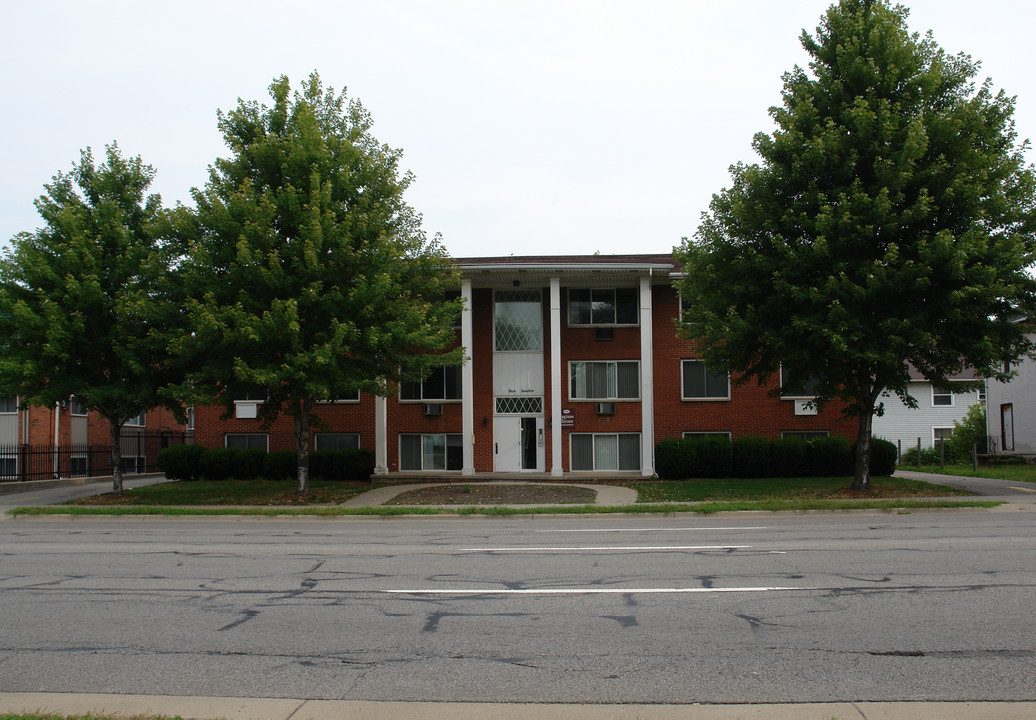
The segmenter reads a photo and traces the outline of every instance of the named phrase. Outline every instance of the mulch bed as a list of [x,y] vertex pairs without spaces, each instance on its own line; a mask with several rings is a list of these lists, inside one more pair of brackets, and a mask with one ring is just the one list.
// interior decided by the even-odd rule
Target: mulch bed
[[388,501],[385,505],[506,505],[529,504],[590,504],[596,501],[596,492],[590,489],[559,485],[541,485],[523,484],[519,485],[451,484],[414,490],[403,493]]

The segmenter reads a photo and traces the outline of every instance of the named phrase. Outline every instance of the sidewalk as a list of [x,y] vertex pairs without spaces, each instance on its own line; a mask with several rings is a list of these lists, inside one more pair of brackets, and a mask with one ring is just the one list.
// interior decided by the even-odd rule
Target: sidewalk
[[0,693],[0,712],[44,712],[85,715],[98,714],[179,716],[185,720],[396,720],[402,718],[441,720],[860,720],[1029,720],[1036,717],[1036,702],[854,702],[712,705],[501,704],[479,703],[386,702],[154,696],[128,695],[38,693]]

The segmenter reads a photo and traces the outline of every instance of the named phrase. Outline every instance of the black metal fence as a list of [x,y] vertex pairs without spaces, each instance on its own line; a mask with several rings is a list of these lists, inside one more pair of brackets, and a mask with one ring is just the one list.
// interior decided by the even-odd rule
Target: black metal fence
[[[80,445],[74,444],[58,445],[0,444],[0,481],[5,483],[66,478],[109,476],[113,473],[112,451],[109,445]],[[159,471],[156,460],[158,452],[163,448],[193,442],[193,433],[161,431],[128,431],[123,431],[121,443],[122,467],[124,474],[139,474]]]

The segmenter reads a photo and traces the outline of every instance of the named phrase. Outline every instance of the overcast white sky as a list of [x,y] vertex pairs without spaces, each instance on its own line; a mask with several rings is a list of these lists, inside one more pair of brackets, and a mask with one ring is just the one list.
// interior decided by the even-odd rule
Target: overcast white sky
[[[159,172],[153,188],[168,206],[190,200],[190,188],[205,184],[209,163],[227,153],[216,126],[216,110],[234,108],[238,98],[267,102],[271,79],[286,73],[296,86],[315,68],[326,83],[361,100],[373,116],[375,137],[404,151],[403,166],[417,175],[407,199],[423,216],[427,233],[440,232],[453,257],[518,254],[665,253],[694,231],[713,194],[727,185],[729,164],[754,159],[750,144],[754,132],[773,129],[766,110],[780,101],[781,73],[809,61],[797,40],[803,28],[813,33],[829,3],[825,0],[396,0],[179,0],[165,3],[116,0],[0,0],[4,24],[0,34],[0,158],[0,243],[41,224],[32,202],[56,172],[69,170],[82,148],[92,146],[100,158],[104,145],[116,139],[125,155],[139,155]],[[1036,82],[1031,44],[1036,5],[1015,0],[917,0],[909,2],[911,30],[931,31],[944,50],[971,54],[997,86],[1018,97],[1016,117],[1020,137],[1036,139]]]

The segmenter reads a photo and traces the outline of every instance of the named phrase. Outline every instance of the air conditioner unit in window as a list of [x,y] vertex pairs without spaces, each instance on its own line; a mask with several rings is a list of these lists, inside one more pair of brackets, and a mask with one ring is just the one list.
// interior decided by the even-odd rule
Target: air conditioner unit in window
[[424,404],[424,415],[429,416],[442,416],[442,404],[438,403],[432,403],[430,404]]
[[611,402],[601,402],[597,404],[597,414],[602,415],[614,415],[615,411],[615,403]]
[[595,330],[595,339],[598,341],[609,341],[614,339],[614,328],[610,327],[597,327]]

